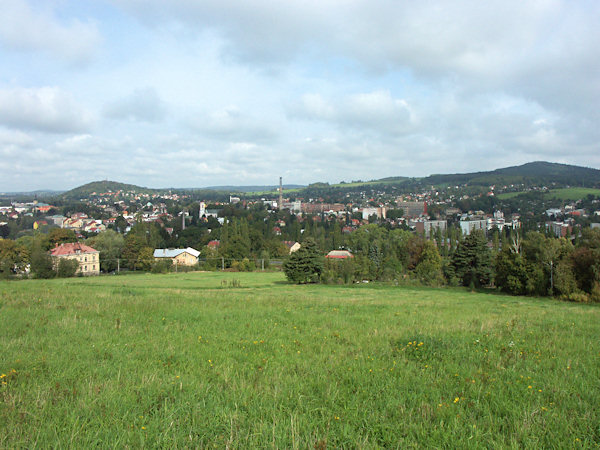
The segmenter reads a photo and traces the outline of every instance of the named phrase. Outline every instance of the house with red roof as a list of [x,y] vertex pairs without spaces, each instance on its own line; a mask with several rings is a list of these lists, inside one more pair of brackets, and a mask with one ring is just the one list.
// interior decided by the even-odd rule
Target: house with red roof
[[75,242],[77,243],[65,243],[55,247],[50,252],[55,264],[58,265],[58,263],[61,258],[72,259],[78,261],[79,265],[78,273],[85,275],[99,275],[100,270],[99,251],[94,249],[91,247],[81,243]]

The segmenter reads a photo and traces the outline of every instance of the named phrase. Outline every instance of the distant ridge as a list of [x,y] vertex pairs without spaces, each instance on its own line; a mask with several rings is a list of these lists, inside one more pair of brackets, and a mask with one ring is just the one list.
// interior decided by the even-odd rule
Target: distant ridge
[[[600,187],[600,170],[592,168],[572,165],[540,161],[536,161],[517,166],[513,166],[487,171],[467,173],[447,174],[435,174],[420,178],[410,178],[402,176],[390,177],[364,182],[341,183],[333,186],[326,183],[315,183],[309,186],[293,184],[284,185],[284,189],[296,190],[309,189],[313,187],[322,187],[328,189],[352,189],[353,187],[375,185],[393,185],[401,187],[414,187],[432,185],[458,185],[467,184],[485,186],[527,183],[547,184],[556,183],[575,186]],[[112,181],[105,180],[91,182],[63,193],[61,197],[68,199],[74,199],[85,198],[94,192],[98,193],[122,191],[134,191],[140,193],[153,193],[203,191],[219,192],[223,194],[258,194],[275,192],[279,186],[273,185],[264,185],[242,186],[228,185],[197,188],[150,188]],[[35,194],[31,192],[22,194]]]
[[586,167],[540,161],[536,161],[517,166],[512,166],[491,171],[460,174],[432,175],[421,180],[431,185],[449,183],[483,185],[508,184],[525,182],[542,184],[552,182],[579,185],[591,185],[600,183],[600,170]]

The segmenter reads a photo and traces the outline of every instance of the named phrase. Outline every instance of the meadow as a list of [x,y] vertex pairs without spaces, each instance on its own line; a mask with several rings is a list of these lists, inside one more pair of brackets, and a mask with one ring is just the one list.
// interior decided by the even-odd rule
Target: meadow
[[[600,196],[600,189],[577,187],[569,187],[571,188],[552,189],[542,195],[546,199],[555,199],[565,201],[572,200],[572,201],[585,198],[587,195]],[[517,192],[510,192],[502,193],[497,195],[498,199],[505,200],[517,197],[520,195],[529,193],[533,191],[521,191]]]
[[280,273],[192,273],[158,275],[142,274],[69,279],[0,281],[0,448],[41,447],[91,447],[366,448],[447,447],[452,448],[553,447],[597,448],[600,442],[600,308],[596,305],[565,303],[550,299],[516,297],[454,289],[439,289],[369,283],[350,286],[288,285]]

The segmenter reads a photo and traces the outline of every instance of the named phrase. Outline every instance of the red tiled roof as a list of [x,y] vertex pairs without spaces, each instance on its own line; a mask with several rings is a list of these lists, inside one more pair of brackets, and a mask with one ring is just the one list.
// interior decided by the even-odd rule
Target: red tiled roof
[[78,243],[65,243],[58,246],[51,250],[51,256],[58,256],[78,254],[85,253],[94,253],[98,252],[98,251],[84,244]]

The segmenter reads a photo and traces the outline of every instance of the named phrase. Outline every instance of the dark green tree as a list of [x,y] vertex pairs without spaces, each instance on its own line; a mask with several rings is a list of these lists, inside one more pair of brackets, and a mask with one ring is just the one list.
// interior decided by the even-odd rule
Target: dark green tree
[[487,285],[491,282],[492,278],[493,268],[492,260],[490,251],[487,246],[487,241],[484,233],[480,230],[474,230],[471,234],[467,235],[458,245],[452,259],[455,274],[463,286],[472,286],[479,287]]
[[57,275],[53,267],[53,263],[52,258],[47,251],[43,249],[38,246],[36,246],[31,253],[30,262],[30,268],[32,273],[34,274],[35,278],[53,278]]
[[289,281],[297,284],[318,282],[323,271],[324,259],[313,238],[308,238],[301,244],[301,248],[294,252],[284,261],[283,268],[285,275]]
[[51,230],[48,234],[48,239],[51,249],[58,245],[65,243],[77,242],[77,238],[74,231],[67,229],[56,228]]
[[415,273],[418,279],[423,283],[429,285],[439,285],[443,283],[442,264],[442,260],[437,248],[432,241],[425,241],[419,262],[415,269]]

